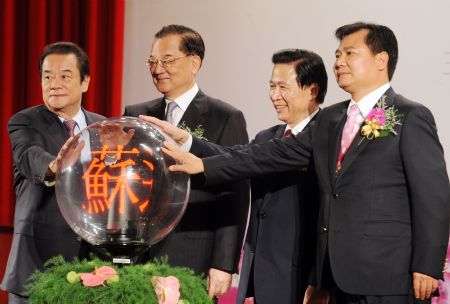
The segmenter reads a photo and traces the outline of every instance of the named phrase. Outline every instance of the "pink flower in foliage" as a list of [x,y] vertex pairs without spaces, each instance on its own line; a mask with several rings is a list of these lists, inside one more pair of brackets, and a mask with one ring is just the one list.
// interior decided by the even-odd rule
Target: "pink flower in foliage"
[[386,119],[383,108],[373,108],[369,113],[366,119],[367,120],[371,120],[376,119],[378,125],[383,125]]
[[[439,297],[436,297],[432,299],[432,303],[435,304],[446,304],[450,303],[450,269],[448,269],[448,265],[447,264],[449,260],[450,262],[450,245],[449,245],[447,251],[446,267],[444,267],[444,281],[440,280],[439,283]],[[449,244],[450,244],[450,238],[449,240]]]
[[449,284],[450,277],[450,273],[445,273],[444,276],[444,280],[446,281],[439,281],[439,297],[436,297],[432,298],[432,303],[435,304],[448,304],[450,300],[450,282]]
[[179,290],[180,286],[179,282],[177,278],[173,276],[164,277],[158,276],[154,276],[151,278],[151,282],[154,288],[154,290],[158,298],[158,304],[177,304],[180,297],[180,293]]
[[107,266],[103,266],[95,269],[94,272],[90,273],[80,273],[80,277],[83,282],[83,285],[89,287],[93,287],[103,285],[105,281],[117,274],[116,270],[114,268]]

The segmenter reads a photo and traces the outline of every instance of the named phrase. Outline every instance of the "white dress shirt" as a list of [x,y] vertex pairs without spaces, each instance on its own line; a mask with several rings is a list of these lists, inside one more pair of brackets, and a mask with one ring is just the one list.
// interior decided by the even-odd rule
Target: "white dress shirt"
[[301,132],[316,114],[318,113],[319,109],[319,108],[312,113],[301,121],[295,126],[292,128],[290,128],[287,124],[284,132],[285,132],[290,129],[291,129],[291,131],[294,136]]
[[[89,132],[85,132],[80,135],[80,140],[84,140],[85,144],[82,150],[80,158],[81,162],[87,162],[91,160],[92,158],[90,152],[90,139]],[[76,115],[71,118],[71,119],[76,121],[76,125],[74,129],[74,135],[76,135],[81,132],[81,130],[85,129],[87,126],[86,118],[84,113],[80,108]],[[64,122],[65,119],[59,116],[57,117],[62,121],[60,122]]]
[[174,100],[165,99],[166,103],[166,107],[165,112],[167,114],[168,103],[173,101],[177,103],[178,107],[176,107],[173,111],[172,115],[173,119],[173,123],[174,125],[178,125],[179,124],[182,117],[187,109],[189,105],[197,94],[199,90],[199,86],[195,83],[193,87],[178,97]]
[[371,92],[362,98],[357,102],[355,102],[352,98],[351,100],[348,107],[347,111],[347,115],[349,113],[350,109],[353,104],[357,104],[363,118],[365,118],[358,122],[359,125],[355,126],[359,129],[363,122],[373,108],[386,91],[390,88],[390,83],[388,82],[375,90]]

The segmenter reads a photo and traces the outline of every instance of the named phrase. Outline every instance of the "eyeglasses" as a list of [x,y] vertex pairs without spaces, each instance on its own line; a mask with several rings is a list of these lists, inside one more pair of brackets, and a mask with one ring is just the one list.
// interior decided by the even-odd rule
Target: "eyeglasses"
[[178,60],[192,55],[190,54],[187,55],[173,58],[159,59],[158,59],[151,57],[145,60],[146,63],[148,67],[149,66],[151,70],[154,70],[158,64],[162,67],[165,68],[169,68]]

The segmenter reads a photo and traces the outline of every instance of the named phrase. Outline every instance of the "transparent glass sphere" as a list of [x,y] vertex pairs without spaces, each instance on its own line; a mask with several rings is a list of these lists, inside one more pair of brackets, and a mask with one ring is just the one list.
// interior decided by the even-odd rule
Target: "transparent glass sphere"
[[90,125],[77,134],[64,152],[56,176],[56,195],[58,204],[63,216],[72,229],[82,238],[93,245],[130,245],[151,245],[161,240],[174,228],[181,218],[186,208],[189,192],[189,175],[182,173],[170,172],[167,167],[176,162],[161,152],[162,141],[174,141],[156,126],[136,118],[128,117],[107,119]]

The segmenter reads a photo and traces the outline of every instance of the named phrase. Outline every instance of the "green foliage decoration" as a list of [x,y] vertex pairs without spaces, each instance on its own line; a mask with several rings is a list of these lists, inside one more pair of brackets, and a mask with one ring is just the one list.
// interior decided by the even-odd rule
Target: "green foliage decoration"
[[[144,304],[159,303],[150,280],[152,276],[174,276],[180,281],[180,299],[182,303],[193,304],[212,303],[206,291],[206,281],[193,273],[193,271],[187,268],[168,266],[167,259],[155,260],[151,263],[140,265],[131,265],[120,267],[114,266],[110,263],[95,259],[90,261],[84,260],[80,261],[66,262],[62,256],[58,256],[47,261],[43,271],[36,271],[30,278],[26,288],[29,299],[28,304],[80,304],[84,303],[107,304],[115,303],[132,304],[146,303]],[[69,272],[82,273],[94,272],[95,267],[111,266],[116,269],[119,279],[111,284],[95,287],[86,287],[76,280],[68,283],[67,276]],[[68,276],[73,278],[73,273]]]

